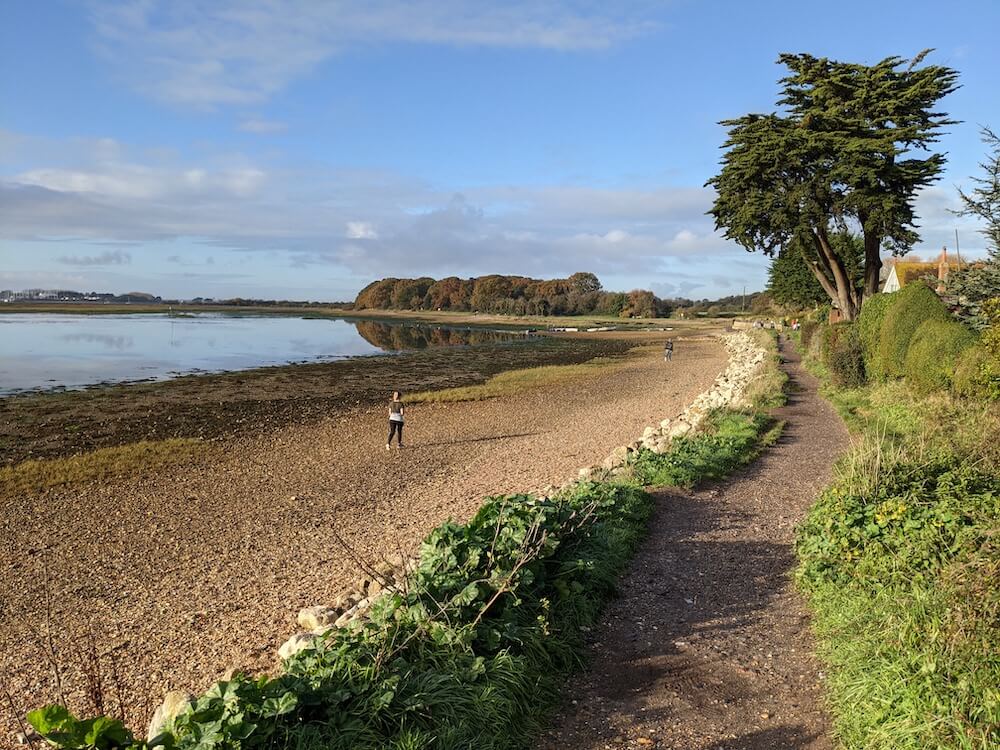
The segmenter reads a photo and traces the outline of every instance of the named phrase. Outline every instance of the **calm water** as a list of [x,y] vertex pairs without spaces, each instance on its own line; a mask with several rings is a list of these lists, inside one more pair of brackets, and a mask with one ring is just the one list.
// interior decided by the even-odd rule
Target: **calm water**
[[300,362],[314,362],[433,346],[461,345],[514,338],[506,333],[382,324],[378,322],[207,314],[178,317],[145,315],[0,314],[0,395],[34,389],[79,388],[99,383],[165,379],[188,373],[229,371]]

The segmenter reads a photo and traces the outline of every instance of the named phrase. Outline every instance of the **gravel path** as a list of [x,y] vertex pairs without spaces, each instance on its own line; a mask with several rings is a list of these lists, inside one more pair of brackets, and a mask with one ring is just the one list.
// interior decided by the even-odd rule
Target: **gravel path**
[[[109,484],[31,498],[0,498],[0,571],[0,682],[11,690],[18,712],[52,699],[57,693],[41,635],[49,618],[71,706],[82,707],[80,663],[91,629],[101,653],[113,652],[121,675],[110,679],[111,658],[102,657],[110,710],[119,713],[114,685],[124,686],[126,721],[142,727],[149,709],[167,689],[203,690],[231,666],[257,672],[275,668],[277,646],[296,630],[295,615],[300,607],[331,601],[359,577],[348,556],[336,542],[334,529],[370,560],[414,547],[418,540],[446,517],[469,518],[487,494],[534,490],[575,477],[578,468],[601,460],[616,446],[637,438],[645,427],[677,413],[712,382],[727,360],[716,341],[680,341],[674,361],[665,365],[658,350],[632,360],[628,366],[567,385],[546,387],[484,402],[416,406],[409,410],[404,451],[385,452],[385,414],[380,410],[357,410],[322,421],[222,443],[223,456]],[[0,710],[0,747],[14,728],[12,713]],[[46,617],[46,589],[52,610]]]
[[794,389],[789,404],[776,415],[787,422],[781,441],[752,466],[731,481],[693,493],[663,490],[655,493],[657,503],[649,538],[636,558],[605,621],[594,633],[591,668],[570,684],[565,694],[572,699],[541,744],[545,748],[625,748],[650,747],[695,750],[802,748],[825,750],[833,747],[822,705],[822,674],[813,654],[808,615],[792,584],[794,528],[830,476],[832,463],[847,445],[848,434],[832,408],[816,394],[816,384],[789,346],[783,351]]

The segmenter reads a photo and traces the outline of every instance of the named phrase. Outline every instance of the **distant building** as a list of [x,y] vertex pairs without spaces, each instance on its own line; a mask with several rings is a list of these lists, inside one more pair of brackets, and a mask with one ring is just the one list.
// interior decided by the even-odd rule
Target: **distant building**
[[930,276],[937,278],[940,292],[942,289],[941,284],[951,270],[958,270],[961,266],[960,261],[949,259],[946,248],[944,247],[936,260],[927,262],[899,260],[893,264],[888,274],[882,292],[889,293],[897,291],[909,283]]

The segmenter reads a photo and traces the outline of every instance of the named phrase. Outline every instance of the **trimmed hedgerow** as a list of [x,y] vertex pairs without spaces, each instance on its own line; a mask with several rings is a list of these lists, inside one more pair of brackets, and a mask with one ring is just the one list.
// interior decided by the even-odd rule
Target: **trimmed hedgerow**
[[819,322],[811,320],[805,320],[801,322],[800,329],[800,341],[803,349],[808,350],[812,339],[820,326]]
[[852,323],[842,323],[822,328],[820,353],[823,363],[829,372],[834,385],[844,388],[854,388],[863,385],[866,381],[865,369],[862,346],[858,333],[857,325]]
[[952,391],[955,395],[965,398],[987,398],[987,381],[986,372],[990,362],[990,356],[982,346],[977,344],[969,347],[960,353],[956,361],[952,381]]
[[898,298],[886,313],[880,337],[879,350],[880,365],[887,376],[903,378],[906,374],[906,356],[916,330],[927,320],[951,320],[950,314],[935,292],[922,282],[913,282],[894,294]]
[[977,339],[974,332],[962,324],[954,320],[928,320],[917,328],[906,356],[905,367],[907,382],[920,392],[927,393],[939,389],[950,389],[957,361],[961,353],[975,344]]
[[880,346],[881,332],[887,313],[899,298],[896,294],[880,293],[865,299],[857,320],[857,332],[863,353],[866,376],[870,379],[884,379],[887,374],[880,355]]

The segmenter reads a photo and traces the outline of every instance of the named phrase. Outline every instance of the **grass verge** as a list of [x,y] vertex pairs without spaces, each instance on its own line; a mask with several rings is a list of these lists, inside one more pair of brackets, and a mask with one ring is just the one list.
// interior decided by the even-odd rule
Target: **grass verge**
[[127,445],[102,449],[65,458],[45,460],[27,460],[8,467],[0,467],[0,495],[33,494],[57,487],[90,482],[105,482],[116,478],[177,464],[206,454],[209,449],[203,440],[191,438],[177,438],[157,441],[144,441]]
[[934,748],[981,750],[1000,747],[1000,596],[997,585],[1000,561],[1000,415],[997,407],[955,399],[943,391],[920,397],[899,380],[851,389],[823,388],[856,436],[854,447],[839,463],[836,479],[820,496],[798,533],[798,580],[812,606],[820,654],[830,668],[828,691],[838,738],[844,747],[903,750]]
[[210,750],[214,748],[328,750],[524,747],[542,726],[568,673],[580,666],[584,651],[584,633],[595,623],[646,528],[653,501],[641,485],[649,481],[688,485],[718,477],[755,457],[762,442],[776,436],[775,426],[754,412],[712,414],[705,433],[677,440],[666,455],[646,455],[614,482],[576,482],[552,497],[508,496],[489,498],[467,524],[443,523],[424,540],[417,567],[401,590],[388,591],[370,610],[368,619],[325,633],[313,645],[285,662],[285,673],[275,678],[239,676],[217,684],[174,719],[165,733],[148,743],[136,739],[117,721],[106,718],[78,720],[60,705],[30,713],[31,724],[57,747],[163,748],[167,750]]

